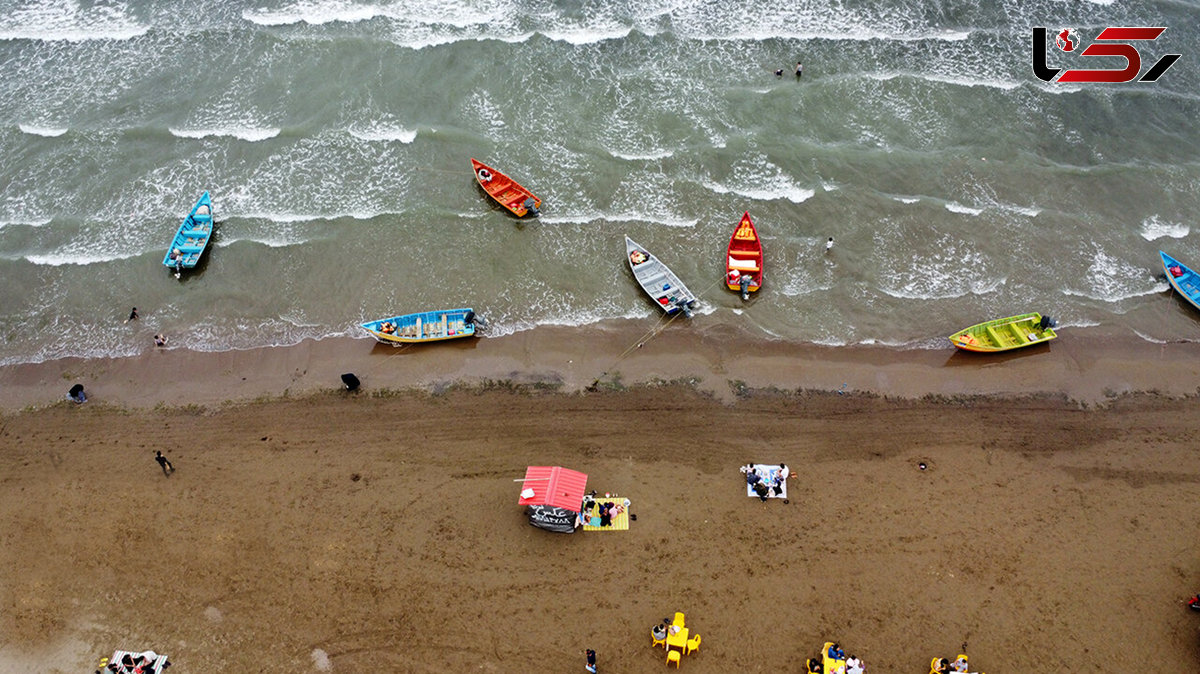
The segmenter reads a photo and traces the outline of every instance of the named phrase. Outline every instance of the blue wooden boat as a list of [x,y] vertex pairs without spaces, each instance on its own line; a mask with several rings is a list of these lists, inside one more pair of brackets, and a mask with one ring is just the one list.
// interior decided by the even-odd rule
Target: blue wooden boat
[[1181,296],[1196,308],[1200,310],[1200,277],[1193,270],[1179,262],[1164,252],[1160,251],[1161,257],[1168,282]]
[[164,266],[175,270],[175,277],[179,278],[183,269],[190,269],[196,267],[211,237],[213,228],[212,205],[209,193],[205,190],[189,214],[180,225],[163,261]]
[[394,345],[438,341],[475,336],[477,325],[482,328],[482,319],[478,318],[470,307],[448,310],[439,310],[408,314],[375,320],[360,324],[366,330],[379,342]]

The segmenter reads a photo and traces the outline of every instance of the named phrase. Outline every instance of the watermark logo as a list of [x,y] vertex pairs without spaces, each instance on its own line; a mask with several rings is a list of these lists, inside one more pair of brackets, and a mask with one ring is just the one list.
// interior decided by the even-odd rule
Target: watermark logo
[[1077,53],[1081,57],[1115,56],[1123,58],[1126,62],[1125,68],[1109,69],[1072,69],[1050,68],[1047,64],[1047,28],[1034,26],[1032,44],[1033,69],[1035,76],[1046,82],[1087,83],[1124,83],[1133,81],[1146,82],[1156,81],[1180,58],[1182,54],[1166,54],[1160,58],[1138,79],[1142,64],[1140,51],[1131,43],[1140,42],[1153,42],[1165,31],[1166,27],[1108,27],[1101,31],[1092,44],[1078,52],[1080,41],[1076,30],[1068,28],[1056,32],[1054,36],[1055,46],[1064,53]]

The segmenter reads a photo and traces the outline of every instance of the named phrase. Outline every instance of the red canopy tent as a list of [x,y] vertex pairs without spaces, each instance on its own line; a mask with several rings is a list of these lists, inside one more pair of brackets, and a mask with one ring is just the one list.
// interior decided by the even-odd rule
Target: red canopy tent
[[521,495],[517,504],[527,506],[531,524],[553,531],[570,532],[574,530],[576,516],[580,511],[586,487],[587,474],[561,467],[529,466],[522,484]]

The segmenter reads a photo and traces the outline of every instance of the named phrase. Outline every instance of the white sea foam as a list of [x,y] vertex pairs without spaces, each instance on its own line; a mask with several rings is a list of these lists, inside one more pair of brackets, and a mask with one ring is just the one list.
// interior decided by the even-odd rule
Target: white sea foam
[[169,127],[169,132],[173,135],[181,138],[200,139],[213,136],[224,137],[231,137],[250,142],[255,142],[269,139],[278,135],[282,130],[277,127],[238,127],[216,128],[180,129]]
[[311,240],[306,238],[295,238],[260,236],[231,237],[227,238],[223,237],[216,245],[220,247],[227,247],[237,243],[255,243],[266,246],[270,248],[281,248],[304,244]]
[[255,212],[231,213],[229,216],[250,219],[260,219],[278,223],[286,224],[302,222],[325,221],[332,221],[345,218],[349,218],[357,220],[368,220],[390,213],[370,211],[352,211],[326,214],[282,213],[272,212]]
[[277,26],[304,23],[312,25],[321,25],[335,22],[352,23],[370,20],[378,16],[384,16],[388,14],[383,7],[359,4],[343,0],[303,0],[275,10],[261,9],[247,9],[242,12],[242,17],[252,23],[264,26]]
[[419,132],[398,126],[375,123],[363,128],[352,128],[348,130],[349,134],[362,140],[376,142],[398,142],[406,144],[412,143],[416,138]]
[[1133,298],[1165,292],[1170,287],[1165,280],[1160,280],[1149,274],[1146,269],[1110,255],[1098,248],[1094,253],[1088,269],[1084,277],[1088,284],[1085,288],[1065,288],[1061,291],[1066,295],[1082,297],[1106,303],[1117,303]]
[[901,203],[908,204],[912,204],[920,202],[920,198],[914,197],[903,197],[893,196],[892,199]]
[[539,31],[547,38],[556,41],[565,42],[576,46],[626,38],[632,33],[632,27],[611,24],[603,27],[581,27],[572,29],[544,30]]
[[976,208],[963,205],[957,202],[952,201],[944,204],[945,209],[956,213],[971,215],[978,215],[983,212],[983,208]]
[[631,223],[647,223],[660,224],[665,226],[687,228],[694,227],[699,223],[699,219],[692,219],[681,217],[674,217],[636,212],[606,213],[594,211],[581,213],[569,213],[543,214],[538,220],[547,224],[586,224],[596,222]]
[[3,219],[0,219],[0,229],[9,226],[17,226],[40,227],[49,224],[53,218],[46,217],[44,218]]
[[793,184],[782,184],[778,183],[761,188],[731,187],[715,181],[700,181],[703,186],[718,194],[736,194],[747,198],[764,201],[771,201],[779,199],[786,199],[794,203],[802,203],[815,195],[815,190],[803,188]]
[[75,265],[83,266],[137,257],[141,253],[125,253],[63,250],[48,253],[36,254],[30,253],[21,257],[34,265],[53,266]]
[[1165,237],[1176,239],[1185,237],[1190,231],[1189,225],[1181,223],[1176,223],[1162,220],[1157,214],[1143,220],[1140,233],[1143,238],[1148,241],[1153,241]]
[[0,14],[0,40],[23,40],[79,42],[100,40],[117,41],[134,39],[148,32],[149,27],[139,23],[129,15],[129,8],[124,2],[80,3],[70,0],[43,0],[39,2],[19,3]]
[[1168,340],[1153,337],[1141,332],[1136,329],[1132,329],[1134,333],[1145,341],[1156,344],[1165,344],[1169,343]]
[[674,152],[670,150],[655,150],[638,153],[632,152],[623,152],[606,148],[609,153],[613,157],[631,161],[642,160],[657,160],[667,158],[672,156]]
[[66,127],[52,127],[21,123],[17,125],[21,131],[28,134],[46,137],[57,137],[66,134],[70,129]]

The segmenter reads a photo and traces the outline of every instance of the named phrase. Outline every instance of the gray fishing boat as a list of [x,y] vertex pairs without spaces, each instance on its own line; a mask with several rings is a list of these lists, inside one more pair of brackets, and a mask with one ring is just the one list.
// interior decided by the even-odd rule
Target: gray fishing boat
[[681,311],[690,318],[698,300],[695,296],[666,265],[644,248],[626,236],[627,261],[636,279],[643,289],[665,313],[670,314]]

